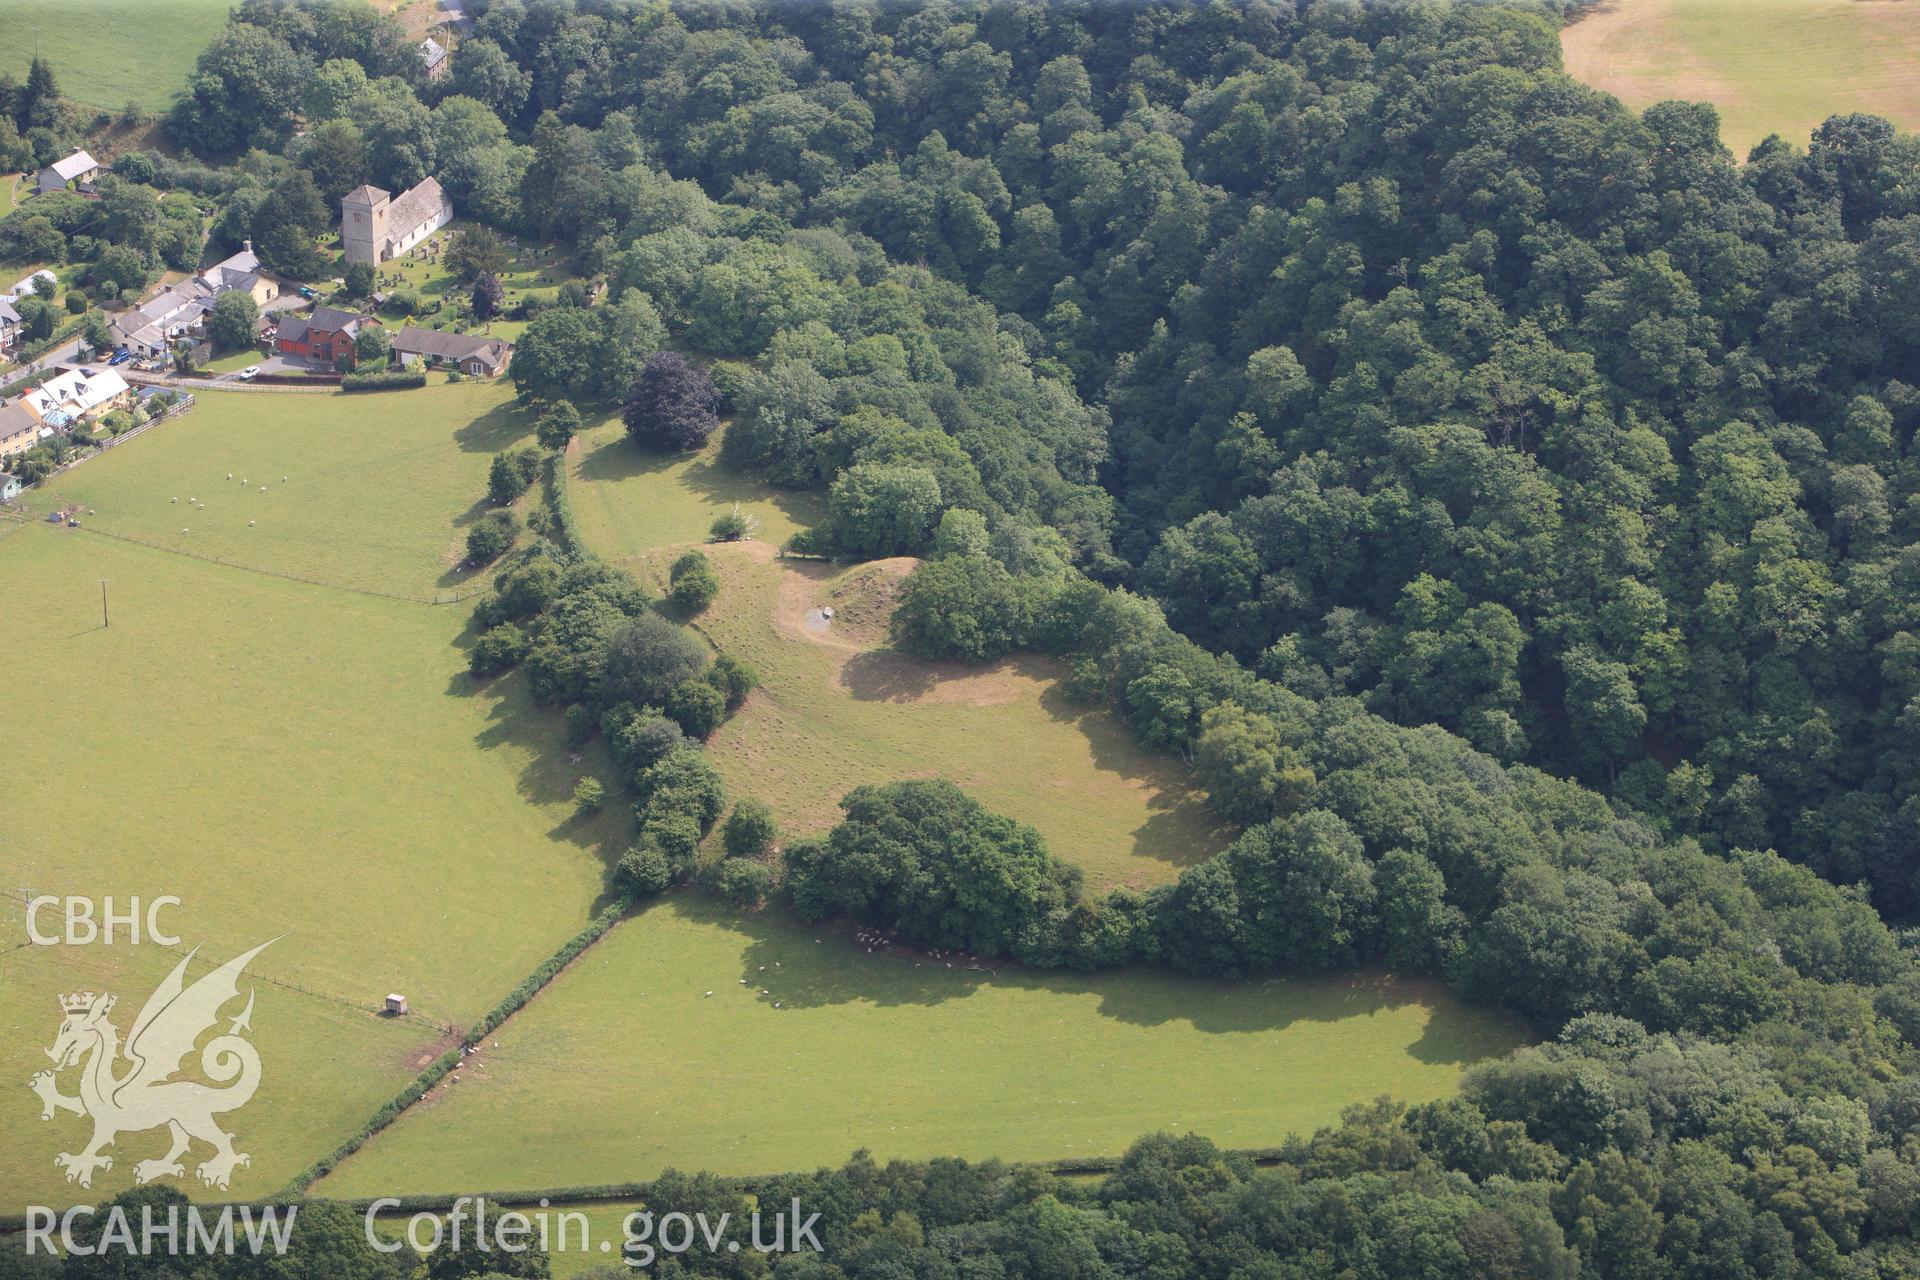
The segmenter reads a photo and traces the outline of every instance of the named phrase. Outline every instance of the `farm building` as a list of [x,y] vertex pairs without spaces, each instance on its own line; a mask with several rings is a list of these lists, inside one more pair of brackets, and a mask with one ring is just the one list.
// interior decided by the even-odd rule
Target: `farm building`
[[355,362],[354,340],[362,329],[376,322],[370,317],[326,306],[317,306],[310,314],[285,317],[280,320],[275,339],[275,349],[279,353],[328,363],[340,368],[352,368]]
[[44,193],[63,190],[76,185],[83,191],[90,191],[95,177],[99,174],[101,166],[86,150],[76,150],[67,156],[39,170],[36,181],[37,192]]
[[416,357],[428,366],[451,365],[468,374],[495,378],[507,368],[512,356],[512,344],[501,339],[459,334],[408,326],[395,333],[392,340],[392,356],[397,363]]
[[385,190],[364,184],[342,197],[341,239],[346,262],[376,265],[400,255],[451,220],[454,215],[453,203],[436,180],[430,177],[395,198]]

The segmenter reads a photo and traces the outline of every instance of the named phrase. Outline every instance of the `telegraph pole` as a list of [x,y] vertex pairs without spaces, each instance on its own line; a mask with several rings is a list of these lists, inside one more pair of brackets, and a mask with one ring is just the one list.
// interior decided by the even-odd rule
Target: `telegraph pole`
[[102,602],[102,628],[109,627],[108,598],[107,588],[108,579],[100,579]]

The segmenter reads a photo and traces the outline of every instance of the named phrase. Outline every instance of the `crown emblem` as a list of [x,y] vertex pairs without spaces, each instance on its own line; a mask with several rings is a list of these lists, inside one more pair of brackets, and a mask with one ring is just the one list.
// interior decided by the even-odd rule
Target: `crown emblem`
[[75,1013],[87,1012],[93,1007],[96,998],[93,992],[84,992],[60,996],[60,1002],[63,1012],[70,1014]]

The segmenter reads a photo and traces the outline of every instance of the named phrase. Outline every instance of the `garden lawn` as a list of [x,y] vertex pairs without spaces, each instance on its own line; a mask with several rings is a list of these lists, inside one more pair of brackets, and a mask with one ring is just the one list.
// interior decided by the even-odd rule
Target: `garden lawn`
[[[436,555],[480,485],[489,448],[514,436],[498,390],[471,385],[362,397],[205,392],[200,407],[60,477],[101,512],[73,530],[36,521],[0,537],[0,642],[32,676],[7,696],[8,721],[32,766],[0,794],[0,882],[10,892],[182,898],[168,923],[214,961],[280,936],[249,972],[262,978],[255,1019],[267,1073],[258,1098],[229,1119],[253,1157],[232,1194],[265,1195],[354,1131],[440,1048],[440,1028],[472,1023],[590,919],[625,831],[624,813],[577,820],[569,795],[599,756],[569,764],[555,714],[535,709],[516,676],[478,686],[464,673],[468,605],[434,607],[297,582],[102,536],[116,513],[134,531],[175,484],[191,476],[216,509],[192,516],[218,550],[246,549],[257,564],[406,590],[432,590]],[[24,1081],[53,1037],[61,992],[116,986],[123,1031],[172,955],[163,948],[93,948],[0,953],[0,1078]],[[0,1214],[80,1194],[59,1181],[51,1157],[77,1140],[70,1117],[41,1126],[24,1091],[15,1123],[0,1127]],[[274,474],[266,496],[197,480],[228,457]],[[94,1195],[121,1190],[153,1139],[128,1137]],[[239,516],[220,526],[220,507],[252,498],[278,527],[257,547]],[[391,1023],[372,1014],[389,990],[409,995],[417,1016]],[[111,626],[101,627],[101,579],[108,580]]]
[[492,1038],[459,1074],[318,1185],[320,1195],[351,1196],[566,1186],[646,1179],[671,1166],[739,1175],[837,1164],[860,1146],[882,1158],[944,1155],[1023,1160],[1118,1154],[1143,1132],[1196,1130],[1231,1148],[1264,1147],[1335,1121],[1342,1107],[1387,1093],[1411,1103],[1448,1095],[1466,1065],[1521,1043],[1516,1027],[1461,1007],[1436,988],[1366,974],[1335,979],[1203,983],[1140,970],[1091,977],[947,969],[941,961],[865,953],[844,935],[802,925],[776,912],[743,918],[682,894],[621,925]]
[[1804,149],[1813,130],[1830,115],[1861,111],[1885,116],[1909,131],[1920,126],[1920,6],[1905,0],[1610,0],[1562,30],[1565,65],[1571,74],[1615,95],[1635,110],[1669,98],[1712,102],[1721,114],[1723,140],[1741,160],[1756,142],[1775,132]]
[[133,537],[202,556],[360,589],[423,598],[469,593],[483,586],[462,568],[465,525],[481,514],[491,454],[526,441],[532,425],[503,384],[472,381],[401,392],[312,393],[199,389],[192,410],[52,480],[32,501],[36,510],[76,503],[88,528]]
[[10,73],[23,84],[36,49],[51,65],[62,95],[87,105],[117,112],[130,101],[154,113],[166,110],[185,87],[199,55],[225,24],[232,0],[80,0],[6,0],[0,7],[0,72]]

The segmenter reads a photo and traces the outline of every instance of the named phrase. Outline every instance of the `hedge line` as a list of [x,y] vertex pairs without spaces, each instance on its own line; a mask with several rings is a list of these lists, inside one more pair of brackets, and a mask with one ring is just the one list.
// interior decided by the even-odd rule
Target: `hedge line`
[[344,376],[340,384],[343,391],[373,391],[407,389],[425,387],[427,379],[423,369],[398,369],[351,373]]
[[[378,1198],[398,1200],[384,1211],[399,1214],[448,1211],[456,1198],[479,1198],[495,1205],[511,1207],[535,1204],[543,1200],[556,1209],[573,1204],[644,1199],[652,1190],[653,1182],[641,1181],[509,1190],[423,1194]],[[1107,1174],[1117,1169],[1124,1157],[1116,1156],[1078,1156],[1045,1161],[1009,1162],[1013,1167],[1028,1168],[1060,1176]],[[751,1196],[787,1173],[720,1176],[719,1182]],[[1224,1150],[1224,1154],[1249,1159],[1258,1164],[1277,1164],[1284,1156],[1283,1149],[1275,1147]],[[340,1200],[316,1196],[315,1202],[340,1203],[362,1213],[374,1203],[375,1197],[357,1197]],[[26,1227],[25,1215],[0,1215],[0,1234],[19,1232]],[[202,1210],[217,1211],[224,1202],[201,1203]],[[273,1200],[282,1201],[295,1193],[282,1191]]]
[[425,1068],[398,1095],[379,1109],[361,1130],[341,1143],[335,1150],[300,1173],[277,1194],[280,1198],[300,1196],[316,1181],[354,1153],[436,1085],[461,1062],[461,1049],[475,1046],[549,983],[563,968],[622,919],[627,906],[624,902],[610,905],[517,986],[463,1036],[459,1047],[447,1051]]
[[584,549],[577,536],[576,518],[571,500],[565,454],[564,450],[549,453],[545,459],[548,506],[552,519],[552,525],[549,534],[563,549],[572,554],[578,554]]

